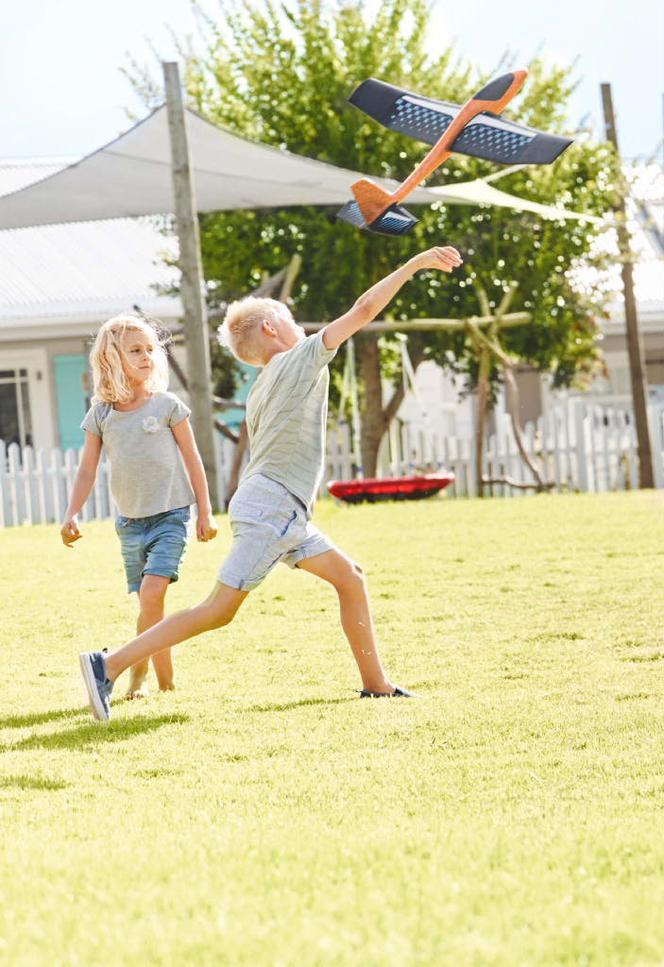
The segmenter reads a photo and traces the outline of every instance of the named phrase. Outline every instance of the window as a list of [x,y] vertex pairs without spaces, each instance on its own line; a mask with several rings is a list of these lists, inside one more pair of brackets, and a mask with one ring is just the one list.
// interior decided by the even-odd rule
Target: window
[[27,369],[0,369],[0,439],[4,441],[7,446],[14,442],[21,446],[32,445],[32,427],[28,386],[28,374]]

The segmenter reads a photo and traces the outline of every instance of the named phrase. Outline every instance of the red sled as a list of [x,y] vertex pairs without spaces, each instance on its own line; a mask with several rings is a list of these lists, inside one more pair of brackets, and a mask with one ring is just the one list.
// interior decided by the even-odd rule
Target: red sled
[[432,496],[454,482],[455,476],[451,473],[443,473],[417,476],[392,478],[372,478],[349,481],[328,481],[327,488],[331,495],[348,503],[373,502],[393,500],[403,500],[422,499]]

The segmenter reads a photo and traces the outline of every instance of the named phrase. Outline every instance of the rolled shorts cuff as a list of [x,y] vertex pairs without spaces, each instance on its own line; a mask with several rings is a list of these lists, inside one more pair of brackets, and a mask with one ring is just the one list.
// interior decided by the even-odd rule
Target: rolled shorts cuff
[[169,578],[171,583],[175,583],[179,580],[179,576],[178,572],[174,572],[158,565],[152,565],[145,568],[143,572],[143,576],[148,575],[161,576],[167,578]]
[[161,576],[162,577],[169,578],[171,584],[179,581],[179,574],[170,572],[168,573],[155,567],[151,567],[143,570],[140,580],[128,582],[128,593],[137,593],[140,589],[143,577],[147,575]]
[[264,579],[264,576],[254,581],[248,580],[244,580],[225,570],[223,564],[218,573],[217,578],[218,582],[237,590],[248,592],[254,589],[260,585]]
[[315,557],[332,550],[336,549],[334,544],[323,534],[319,533],[313,538],[305,542],[305,544],[299,547],[283,558],[283,562],[293,569],[297,567],[303,560]]

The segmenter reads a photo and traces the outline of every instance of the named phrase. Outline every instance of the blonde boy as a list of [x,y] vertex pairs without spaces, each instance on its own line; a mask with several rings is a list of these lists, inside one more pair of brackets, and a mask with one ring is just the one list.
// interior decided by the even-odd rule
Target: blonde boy
[[238,359],[262,368],[246,403],[251,458],[228,509],[234,541],[209,597],[199,605],[166,618],[117,651],[81,653],[80,661],[93,715],[100,720],[110,719],[110,696],[115,679],[126,668],[163,649],[200,634],[229,624],[249,594],[280,560],[330,582],[338,593],[342,625],[361,674],[361,697],[410,696],[407,691],[391,683],[380,661],[363,571],[311,523],[311,513],[324,468],[329,363],[340,345],[379,314],[404,284],[419,270],[434,269],[450,272],[462,263],[458,252],[453,247],[433,248],[416,256],[365,292],[349,310],[314,336],[306,337],[285,306],[272,300],[248,298],[230,305],[222,329],[223,337]]

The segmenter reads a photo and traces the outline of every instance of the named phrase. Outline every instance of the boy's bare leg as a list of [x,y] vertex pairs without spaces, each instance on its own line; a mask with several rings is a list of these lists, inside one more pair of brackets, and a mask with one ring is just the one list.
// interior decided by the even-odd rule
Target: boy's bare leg
[[339,598],[341,623],[358,666],[364,688],[373,692],[392,692],[394,687],[387,677],[381,663],[372,619],[366,582],[361,568],[340,551],[331,550],[299,562],[297,566],[331,583],[337,591]]
[[[138,594],[140,611],[137,622],[137,635],[164,619],[165,595],[170,583],[170,578],[159,575],[148,574],[143,577]],[[146,659],[132,666],[126,698],[133,699],[148,697],[148,690],[145,681],[147,675],[149,660]],[[173,690],[173,669],[170,649],[167,649],[152,658],[160,690]]]
[[113,682],[127,668],[147,659],[158,652],[204,632],[218,628],[230,623],[249,592],[242,592],[218,582],[208,598],[197,606],[181,611],[166,618],[145,631],[127,645],[105,657],[106,674]]

